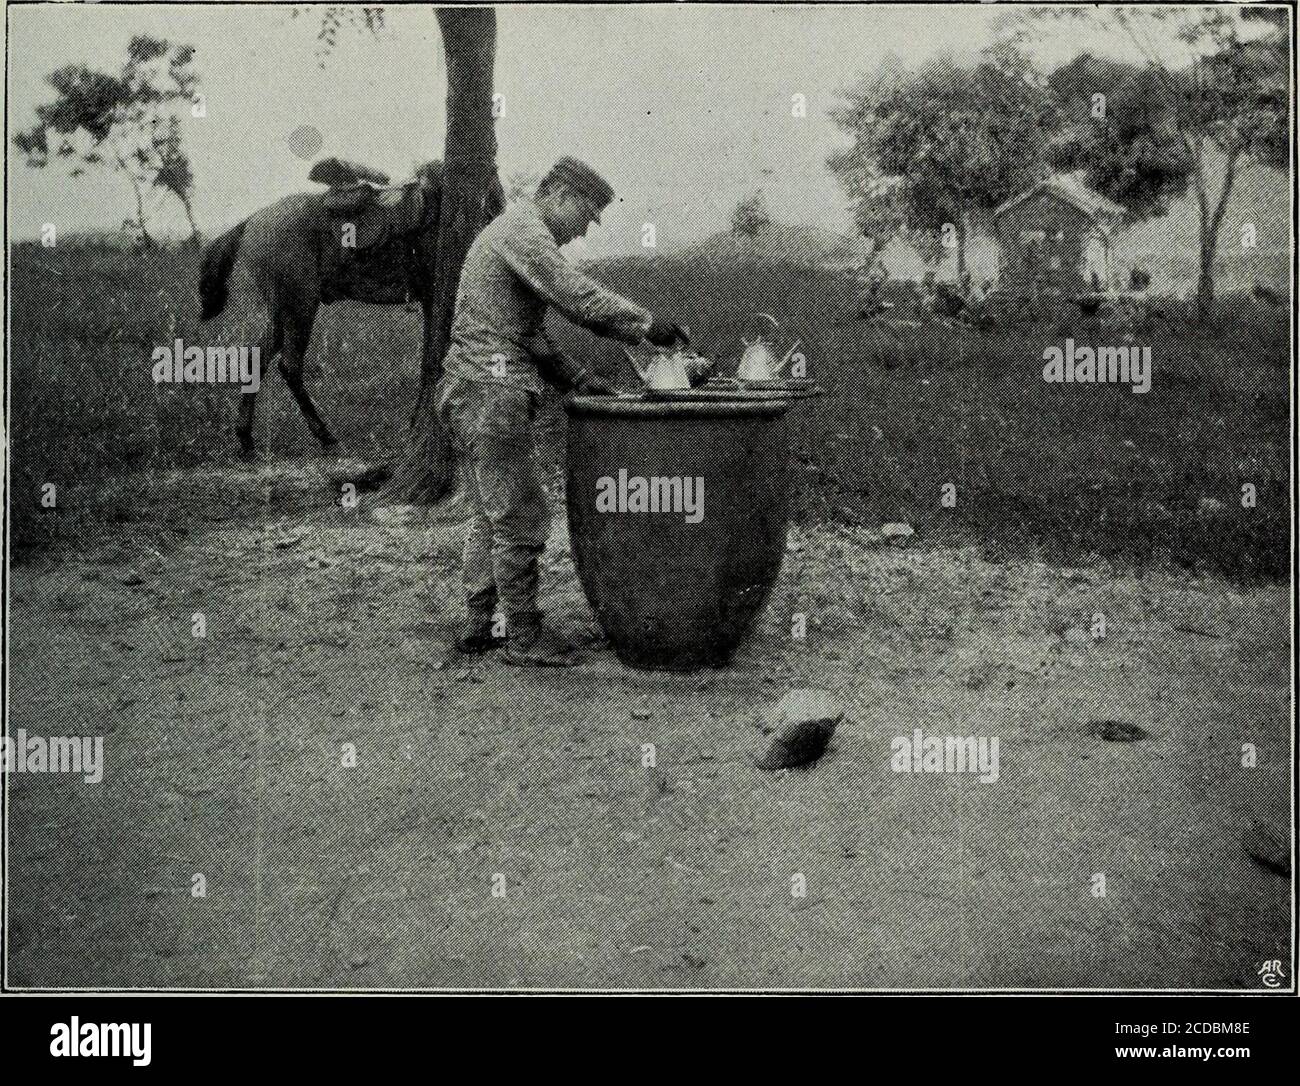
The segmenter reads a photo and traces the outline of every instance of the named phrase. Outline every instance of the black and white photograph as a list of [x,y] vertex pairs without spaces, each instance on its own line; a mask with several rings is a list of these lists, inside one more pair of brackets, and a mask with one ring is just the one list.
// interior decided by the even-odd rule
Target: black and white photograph
[[[778,993],[1294,995],[1294,7],[1274,4],[297,4],[9,3],[5,10],[4,989],[10,993]],[[1239,999],[1212,1036],[1113,1028],[1104,1042],[1190,1059],[1240,1057]],[[130,1055],[85,1007],[38,1041],[54,1056]]]

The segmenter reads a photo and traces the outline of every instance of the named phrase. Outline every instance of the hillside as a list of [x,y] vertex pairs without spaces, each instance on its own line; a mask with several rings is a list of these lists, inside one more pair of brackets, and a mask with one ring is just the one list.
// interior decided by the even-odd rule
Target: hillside
[[821,227],[775,222],[750,235],[727,231],[720,232],[692,245],[670,251],[667,255],[677,259],[715,263],[789,263],[808,266],[854,267],[868,260],[869,248],[863,239],[853,239]]
[[[1239,170],[1220,232],[1218,262],[1221,291],[1249,290],[1257,281],[1281,288],[1287,285],[1291,251],[1290,185],[1286,173],[1265,167],[1248,166]],[[862,267],[869,259],[870,248],[864,239],[848,237],[820,227],[774,222],[751,237],[730,231],[716,233],[695,244],[666,252],[671,258],[712,263],[790,264],[845,269]],[[1195,192],[1190,191],[1172,202],[1168,214],[1126,226],[1115,240],[1115,262],[1122,275],[1133,266],[1150,271],[1156,293],[1187,295],[1194,287],[1198,269],[1199,223]],[[893,240],[883,250],[884,263],[892,278],[918,281],[929,267],[914,248],[903,240]],[[995,241],[976,235],[967,245],[967,263],[977,279],[997,277],[998,253]],[[938,266],[939,279],[955,280],[955,256],[950,256]],[[1221,163],[1211,159],[1212,192],[1221,184]],[[1243,229],[1249,223],[1255,226],[1255,246],[1242,245]]]

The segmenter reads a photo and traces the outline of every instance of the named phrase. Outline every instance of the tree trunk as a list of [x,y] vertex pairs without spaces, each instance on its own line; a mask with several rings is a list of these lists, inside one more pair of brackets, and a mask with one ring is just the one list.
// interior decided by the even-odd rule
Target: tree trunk
[[193,212],[192,203],[187,194],[176,190],[176,194],[183,206],[191,233],[187,243],[197,247],[200,241],[200,236]]
[[133,176],[129,175],[134,189],[137,215],[135,224],[139,230],[140,238],[140,244],[145,248],[153,248],[154,240],[150,234],[146,225],[142,190],[140,185]]
[[439,8],[437,16],[444,43],[448,81],[447,120],[436,259],[433,278],[423,300],[424,334],[420,386],[404,453],[384,491],[390,501],[413,504],[432,504],[444,496],[452,482],[451,446],[434,413],[436,388],[449,342],[457,287],[464,258],[473,240],[488,219],[488,194],[496,175],[496,145],[492,104],[496,33],[495,12],[489,8]]
[[1207,321],[1212,315],[1215,297],[1215,277],[1214,266],[1220,229],[1233,188],[1236,169],[1241,152],[1239,148],[1234,146],[1229,150],[1222,187],[1213,213],[1209,214],[1209,206],[1207,184],[1203,176],[1198,174],[1198,193],[1201,231],[1200,244],[1200,264],[1197,291],[1197,321]]
[[1197,321],[1205,321],[1210,317],[1215,297],[1215,284],[1213,268],[1216,252],[1216,242],[1203,229],[1200,247],[1200,259],[1197,289]]

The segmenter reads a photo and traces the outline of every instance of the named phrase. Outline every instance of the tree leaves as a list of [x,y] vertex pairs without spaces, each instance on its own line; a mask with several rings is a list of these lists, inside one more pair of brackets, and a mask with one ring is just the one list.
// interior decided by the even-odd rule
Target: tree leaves
[[731,219],[731,227],[734,232],[754,238],[772,223],[764,195],[761,191],[756,191],[750,196],[740,201],[734,210]]
[[320,66],[324,67],[326,58],[332,53],[337,44],[340,30],[347,28],[363,30],[371,34],[377,34],[386,26],[384,9],[380,7],[357,7],[329,5],[322,9],[314,7],[296,7],[291,10],[291,18],[320,13],[320,22],[317,32],[316,55]]
[[35,169],[49,164],[51,134],[57,137],[52,156],[69,162],[70,177],[81,177],[92,167],[124,173],[137,193],[150,188],[173,192],[188,207],[194,178],[181,143],[181,130],[175,108],[192,100],[198,77],[191,69],[195,48],[137,34],[128,45],[125,63],[118,75],[96,71],[83,64],[66,65],[46,77],[56,97],[37,106],[35,125],[14,135],[14,145]]
[[832,119],[855,139],[852,147],[831,155],[828,164],[852,199],[859,228],[881,245],[896,233],[905,233],[932,256],[939,254],[938,230],[950,222],[964,239],[966,227],[1038,178],[1054,113],[1046,91],[1021,75],[988,62],[964,69],[941,57],[910,73],[893,58],[842,95],[846,102],[832,112]]
[[[1082,171],[1086,184],[1125,206],[1136,219],[1165,212],[1171,198],[1183,194],[1197,168],[1192,149],[1203,139],[1228,156],[1246,153],[1279,168],[1286,165],[1289,100],[1286,86],[1287,50],[1284,25],[1271,18],[1238,19],[1239,13],[1197,8],[1195,17],[1172,27],[1175,37],[1196,51],[1196,60],[1179,68],[1162,62],[1151,44],[1151,30],[1138,30],[1134,16],[1115,11],[1115,25],[1142,46],[1149,62],[1145,66],[1083,54],[1052,73],[1048,83],[1068,121],[1049,150],[1049,159],[1057,169]],[[1245,22],[1267,23],[1267,30],[1244,41],[1240,33]],[[1093,116],[1095,95],[1104,95],[1103,117]],[[1168,21],[1153,11],[1146,16],[1157,26]]]

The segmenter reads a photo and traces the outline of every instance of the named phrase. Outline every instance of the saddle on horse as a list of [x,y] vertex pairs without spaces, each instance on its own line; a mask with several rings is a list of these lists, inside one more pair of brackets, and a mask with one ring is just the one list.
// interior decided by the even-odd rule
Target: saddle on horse
[[390,184],[390,179],[388,175],[360,164],[331,157],[322,160],[313,166],[307,177],[311,181],[320,183],[332,188],[354,185],[359,182],[366,182],[381,186]]
[[438,193],[418,180],[392,186],[387,175],[360,165],[327,158],[313,168],[308,178],[331,186],[322,195],[325,225],[322,237],[322,301],[327,303],[343,298],[382,303],[401,303],[419,295],[419,286],[416,245],[422,229],[436,220]]

